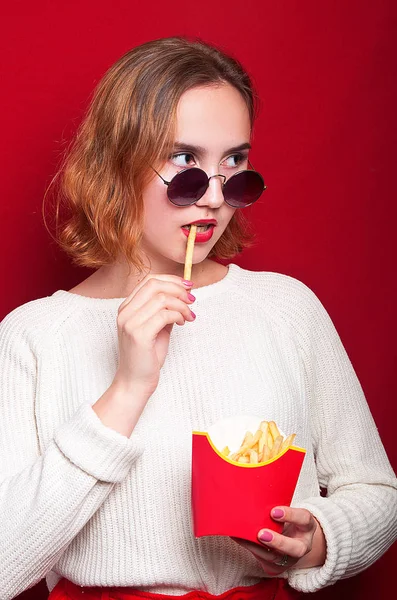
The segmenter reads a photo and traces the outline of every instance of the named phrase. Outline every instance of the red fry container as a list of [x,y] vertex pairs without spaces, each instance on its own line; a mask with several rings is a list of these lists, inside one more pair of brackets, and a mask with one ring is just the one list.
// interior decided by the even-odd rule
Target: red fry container
[[273,507],[279,505],[289,506],[293,496],[305,454],[305,449],[292,446],[276,458],[256,465],[238,463],[227,458],[216,448],[207,432],[193,432],[192,441],[192,507],[194,536],[199,537],[213,535],[221,535],[242,538],[260,544],[256,536],[261,528],[269,528],[278,532],[282,531],[283,525],[271,519],[270,512]]

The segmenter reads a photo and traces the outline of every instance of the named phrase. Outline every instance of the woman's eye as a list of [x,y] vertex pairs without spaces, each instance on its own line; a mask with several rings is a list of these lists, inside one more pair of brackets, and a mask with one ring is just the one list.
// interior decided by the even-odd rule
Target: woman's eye
[[191,166],[195,163],[194,156],[190,153],[178,153],[180,154],[175,154],[171,156],[171,160],[176,166],[181,167],[186,167]]
[[242,154],[237,154],[229,157],[224,160],[223,163],[226,167],[230,168],[234,168],[240,166],[240,164],[247,160],[247,156],[241,155]]

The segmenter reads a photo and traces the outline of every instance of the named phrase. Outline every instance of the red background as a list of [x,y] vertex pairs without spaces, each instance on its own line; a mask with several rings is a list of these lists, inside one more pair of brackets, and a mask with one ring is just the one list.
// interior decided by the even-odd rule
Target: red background
[[[2,159],[1,243],[3,292],[0,307],[1,317],[18,305],[61,288],[68,289],[88,274],[72,266],[50,240],[41,222],[41,200],[66,144],[83,115],[90,93],[107,68],[128,49],[149,39],[178,34],[197,35],[234,53],[251,72],[263,102],[254,137],[253,164],[264,174],[269,190],[250,213],[259,235],[258,245],[237,259],[238,264],[254,270],[272,270],[290,274],[305,282],[317,293],[333,319],[360,378],[391,461],[396,468],[397,458],[394,436],[396,381],[393,368],[396,364],[394,302],[396,296],[394,251],[395,217],[396,107],[396,59],[397,5],[394,0],[272,1],[254,0],[192,3],[85,0],[49,1],[14,0],[2,9],[1,35],[3,70],[3,91],[0,97],[2,126]],[[317,598],[387,598],[389,593],[390,573],[397,556],[395,546],[367,572],[317,594]],[[40,586],[26,593],[23,598],[45,598]]]

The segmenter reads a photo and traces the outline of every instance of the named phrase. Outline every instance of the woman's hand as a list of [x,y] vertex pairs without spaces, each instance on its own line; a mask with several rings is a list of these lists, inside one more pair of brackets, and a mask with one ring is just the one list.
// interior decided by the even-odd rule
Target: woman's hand
[[304,509],[280,506],[272,509],[271,516],[274,520],[285,524],[282,535],[269,529],[264,529],[258,532],[258,540],[263,544],[263,548],[249,541],[233,538],[238,544],[251,551],[260,563],[265,573],[270,576],[276,576],[291,568],[305,568],[324,565],[326,554],[326,545],[325,538],[320,525],[310,512]]
[[160,374],[160,370],[164,363],[168,350],[171,332],[174,324],[184,325],[186,321],[194,321],[195,316],[188,306],[195,300],[189,291],[192,287],[183,283],[183,279],[176,275],[147,275],[119,307],[117,320],[119,351],[119,364],[112,384],[93,406],[93,409],[105,425],[128,437],[130,436],[146,404],[158,385]]
[[127,388],[144,390],[149,398],[158,386],[160,370],[164,363],[169,346],[170,336],[174,324],[184,325],[186,321],[194,321],[195,317],[188,305],[194,303],[194,298],[189,292],[189,288],[180,277],[165,275],[148,275],[134,290],[119,307],[117,320],[119,348],[119,363],[114,382]]

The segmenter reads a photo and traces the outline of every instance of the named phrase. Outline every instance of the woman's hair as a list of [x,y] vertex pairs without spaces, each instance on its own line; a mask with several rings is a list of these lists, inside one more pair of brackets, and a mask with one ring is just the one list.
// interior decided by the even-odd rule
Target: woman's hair
[[[96,268],[114,262],[120,255],[141,271],[144,265],[139,250],[143,229],[144,207],[142,193],[145,186],[153,175],[152,167],[165,162],[172,151],[175,131],[177,106],[183,92],[198,86],[229,83],[240,92],[246,103],[253,125],[256,110],[255,96],[250,78],[239,63],[219,50],[199,40],[191,41],[181,37],[172,37],[149,42],[132,49],[119,59],[107,72],[97,86],[86,115],[56,177],[58,185],[55,197],[56,207],[56,240],[78,265]],[[253,241],[241,211],[236,211],[227,228],[212,250],[210,256],[229,259]]]

